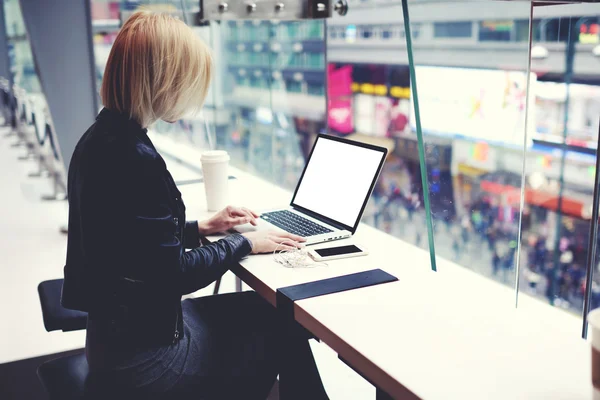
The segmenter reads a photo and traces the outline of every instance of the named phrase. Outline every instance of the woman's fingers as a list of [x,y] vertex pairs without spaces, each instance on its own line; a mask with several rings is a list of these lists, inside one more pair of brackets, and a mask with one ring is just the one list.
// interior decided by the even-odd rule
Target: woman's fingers
[[303,244],[298,241],[289,238],[276,235],[274,235],[269,237],[269,239],[275,242],[283,245],[283,244],[296,248],[300,248],[304,246]]
[[305,238],[288,232],[277,232],[277,236],[280,237],[289,239],[293,240],[297,242],[305,242],[306,240]]
[[248,210],[244,208],[240,208],[234,207],[231,211],[231,216],[235,217],[233,219],[239,218],[243,218],[247,219],[242,223],[248,223],[248,222],[255,226],[257,225],[257,224],[255,220],[256,217]]
[[230,215],[236,217],[248,215],[240,208],[238,207],[231,207],[230,211]]
[[241,213],[249,217],[250,219],[250,221],[249,222],[254,226],[258,225],[255,219],[258,218],[258,215],[254,213],[250,210],[244,207],[240,207],[242,208],[239,208],[240,213]]
[[243,210],[247,212],[255,218],[259,218],[260,216],[259,214],[245,207],[242,207],[242,211]]
[[233,228],[233,226],[242,225],[248,223],[252,223],[252,218],[251,218],[247,216],[242,216],[244,217],[240,217],[232,218],[230,219],[230,223]]

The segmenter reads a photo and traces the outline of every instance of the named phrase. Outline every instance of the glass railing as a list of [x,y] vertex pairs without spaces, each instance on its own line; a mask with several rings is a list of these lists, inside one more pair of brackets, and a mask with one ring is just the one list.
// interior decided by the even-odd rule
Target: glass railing
[[[413,49],[423,140],[426,152],[436,155],[427,162],[426,185],[430,201],[430,214],[433,220],[433,243],[428,244],[436,256],[452,260],[485,276],[499,281],[577,315],[582,315],[586,283],[585,276],[588,253],[599,112],[598,100],[600,77],[595,70],[594,49],[598,42],[598,18],[600,6],[587,4],[569,4],[530,8],[528,2],[487,2],[485,12],[495,18],[478,23],[477,45],[460,44],[432,49],[415,41]],[[437,7],[443,7],[445,13],[462,10],[465,2],[446,2],[442,5],[428,4],[428,11],[435,15]],[[598,281],[592,283],[592,304],[598,306]],[[524,43],[501,49],[493,45],[511,42]],[[445,152],[450,155],[449,166],[437,157]],[[419,4],[410,4],[410,12],[419,15]],[[417,127],[415,111],[411,115],[412,132]],[[476,15],[480,4],[472,4],[472,12]]]
[[[420,229],[415,234],[417,244],[430,249],[437,257],[452,261],[488,278],[515,286],[515,265],[519,248],[519,239],[521,175],[523,167],[527,113],[528,49],[526,45],[503,53],[474,44],[472,30],[476,26],[464,15],[466,22],[435,22],[428,41],[440,40],[440,46],[432,47],[415,40],[411,49],[414,63],[418,101],[418,107],[412,90],[409,126],[404,135],[418,148],[421,134],[426,162],[412,162],[412,181],[415,188],[411,194],[419,206],[416,213]],[[500,17],[507,11],[503,2],[472,2],[459,1],[440,4],[410,4],[408,14],[416,14],[425,6],[434,14],[444,13],[454,17],[462,16],[467,4],[474,16],[484,11]],[[530,8],[528,2],[516,2],[509,5],[511,18],[528,20]],[[427,217],[431,217],[431,226],[427,226]]]

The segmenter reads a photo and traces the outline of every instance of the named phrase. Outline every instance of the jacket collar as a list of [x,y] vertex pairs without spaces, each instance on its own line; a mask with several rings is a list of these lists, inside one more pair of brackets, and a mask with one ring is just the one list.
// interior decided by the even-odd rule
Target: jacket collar
[[107,121],[111,121],[123,126],[129,131],[133,133],[142,133],[146,134],[147,129],[142,127],[138,122],[130,118],[128,115],[115,110],[112,110],[107,108],[103,108],[100,112],[96,118],[96,120],[100,121],[104,120]]

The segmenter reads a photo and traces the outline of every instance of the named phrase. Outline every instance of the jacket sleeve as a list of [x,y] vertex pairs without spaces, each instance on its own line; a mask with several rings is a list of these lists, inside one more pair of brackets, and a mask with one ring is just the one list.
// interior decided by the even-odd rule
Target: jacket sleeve
[[209,245],[197,248],[184,253],[180,264],[182,272],[181,276],[184,278],[179,285],[183,294],[191,293],[210,284],[218,279],[228,270],[232,263],[236,262],[250,253],[252,249],[250,242],[246,238],[239,234],[234,234]]
[[198,247],[201,245],[200,238],[201,236],[199,232],[198,226],[198,222],[194,220],[195,221],[187,221],[184,228],[184,234],[185,240],[184,246],[186,249],[190,249]]
[[[192,223],[180,227],[174,212],[170,207],[171,201],[168,186],[164,179],[163,165],[153,163],[152,168],[145,168],[141,171],[142,177],[129,187],[136,188],[130,195],[132,200],[129,204],[127,235],[132,243],[131,251],[127,252],[129,256],[128,265],[134,265],[137,270],[135,275],[141,275],[155,282],[167,282],[174,286],[182,294],[191,293],[208,285],[220,277],[236,262],[251,253],[251,244],[248,239],[238,234],[232,235],[209,245],[195,248],[189,251],[184,251],[184,243],[180,242],[181,235],[180,229],[191,230]],[[199,242],[199,233],[188,237],[185,244],[195,244]],[[195,231],[199,232],[196,225]]]

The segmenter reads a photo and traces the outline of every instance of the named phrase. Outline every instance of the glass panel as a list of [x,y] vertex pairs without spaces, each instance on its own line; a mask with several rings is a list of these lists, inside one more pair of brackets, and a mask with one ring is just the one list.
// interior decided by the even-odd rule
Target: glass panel
[[[230,152],[233,165],[249,171],[263,171],[263,177],[271,178],[272,172],[271,167],[268,163],[272,155],[273,118],[270,87],[273,60],[270,54],[269,39],[271,32],[271,23],[263,21],[222,21],[221,26],[221,59],[216,58],[216,70],[225,77],[221,91],[215,90],[214,94],[223,98],[226,118],[220,128],[217,141]],[[212,29],[216,31],[218,27],[212,23]]]
[[[419,244],[426,248],[427,239],[423,236],[424,228],[422,202],[418,195],[420,185],[416,141],[411,138],[409,119],[410,115],[410,82],[407,55],[405,48],[405,30],[402,20],[402,8],[400,2],[383,3],[375,0],[351,3],[349,13],[344,17],[335,17],[327,21],[328,37],[327,49],[328,71],[328,133],[387,147],[389,151],[384,167],[364,214],[363,221],[406,241]],[[415,43],[422,43],[432,36],[433,24],[417,21],[410,27]],[[360,34],[366,27],[374,33],[368,37]]]
[[[526,124],[528,48],[527,43],[516,44],[518,21],[529,21],[530,2],[446,1],[439,3],[411,3],[409,10],[415,17],[411,24],[422,24],[423,37],[414,41],[413,48],[421,123],[424,143],[427,186],[421,184],[421,167],[416,160],[406,163],[415,172],[410,175],[413,188],[411,194],[414,204],[423,204],[427,192],[430,200],[430,210],[433,221],[435,250],[438,259],[450,260],[488,278],[514,286],[519,245],[519,213]],[[409,125],[401,137],[407,143],[401,150],[406,158],[417,146],[416,111],[411,99]],[[424,247],[426,213],[419,207],[411,218],[419,221],[414,241]],[[488,19],[476,21],[473,17],[479,15],[494,16]],[[397,224],[407,224],[399,218]],[[435,47],[436,41],[444,44]]]
[[[285,90],[274,91],[272,86],[274,112],[276,112],[278,124],[273,159],[276,173],[273,179],[289,189],[293,189],[296,185],[317,133],[325,131],[325,23],[322,19],[313,21],[281,22],[277,24],[279,30],[295,32],[295,36],[276,35],[271,42],[271,48],[279,50],[274,55],[277,61],[274,66],[274,76],[281,76],[279,85]],[[294,53],[291,57],[290,52]]]
[[[523,241],[521,281],[521,291],[541,297],[547,302],[577,315],[582,315],[585,283],[586,260],[588,255],[595,170],[595,149],[597,144],[600,109],[600,82],[594,48],[598,43],[598,18],[600,6],[591,4],[565,4],[534,8],[534,21],[539,21],[540,34],[532,44],[532,71],[538,76],[532,89],[535,95],[534,128],[531,132],[531,142],[527,152],[527,165],[525,173],[525,206],[523,216]],[[598,293],[592,302],[593,308],[598,306]],[[597,292],[598,283],[592,283],[592,293]]]
[[228,150],[233,153],[232,163],[243,170],[247,170],[290,189],[295,187],[316,134],[324,130],[325,88],[324,21],[268,21],[222,22],[226,27],[222,34],[225,49],[223,61],[217,68],[225,71],[232,88],[223,92],[226,107],[231,116],[228,124],[219,135],[228,145]]
[[[436,253],[439,257],[450,259],[481,274],[513,286],[519,278],[521,291],[581,316],[585,286],[585,267],[588,250],[593,185],[595,174],[595,148],[598,138],[600,83],[595,55],[600,54],[598,17],[600,8],[592,4],[568,4],[534,8],[532,23],[531,74],[527,76],[529,24],[529,4],[516,2],[446,2],[434,5],[427,4],[428,19],[460,18],[467,8],[470,15],[480,15],[479,7],[486,7],[486,14],[496,18],[477,22],[477,44],[468,48],[459,43],[436,48],[436,55],[415,41],[414,52],[427,162],[428,189],[431,199],[431,212],[434,220]],[[600,307],[600,286],[595,277],[591,285],[591,307]],[[419,17],[418,3],[412,3],[410,11]],[[433,26],[433,39],[440,35]],[[443,153],[449,158],[446,166]],[[527,79],[531,87],[527,93]],[[411,112],[411,125],[415,114]]]

